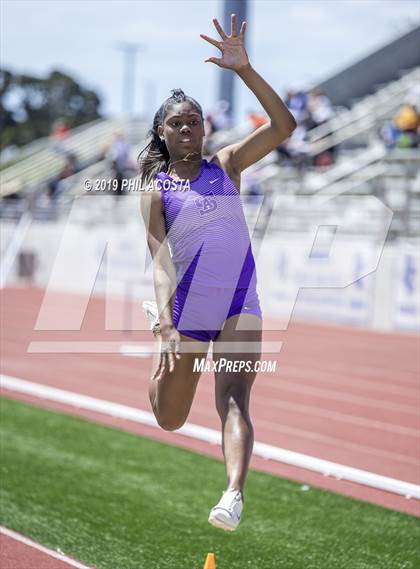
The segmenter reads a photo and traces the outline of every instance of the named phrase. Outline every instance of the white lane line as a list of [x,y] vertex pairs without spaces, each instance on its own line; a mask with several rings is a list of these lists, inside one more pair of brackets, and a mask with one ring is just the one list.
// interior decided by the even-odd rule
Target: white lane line
[[[320,371],[323,372],[332,373],[341,377],[346,376],[346,377],[371,381],[378,381],[378,377],[387,383],[404,387],[405,385],[415,387],[418,385],[418,369],[404,369],[387,366],[381,366],[380,362],[373,365],[364,365],[349,361],[344,360],[340,362],[336,360],[322,361],[322,367],[314,366],[314,362],[313,358],[308,358],[300,354],[299,361],[299,368],[294,369],[306,369],[311,373]],[[286,363],[285,368],[290,367]],[[302,339],[303,344],[306,340]]]
[[[131,356],[143,357],[143,354],[148,350],[152,354],[158,350],[156,341],[136,343],[132,343],[128,349],[124,347],[126,343],[117,341],[34,341],[29,343],[27,350],[28,353],[109,353],[120,354],[122,349],[126,356],[128,351]],[[278,354],[282,348],[283,342],[276,342],[264,341],[260,343],[250,342],[229,342],[218,342],[216,350],[220,352],[228,351],[233,352],[244,352],[253,353],[261,350],[262,353],[273,353]],[[184,352],[191,352],[196,351],[196,346],[194,342],[188,342],[182,348]],[[215,347],[211,347],[209,353],[211,354]],[[137,355],[135,351],[137,348]]]
[[[309,385],[298,385],[289,383],[287,386],[282,380],[276,385],[269,386],[279,390],[300,394],[310,395],[314,397],[368,407],[413,415],[417,416],[419,412],[417,405],[412,405],[396,404],[392,402],[386,401],[376,398],[353,395],[349,393],[344,393],[334,390],[308,386]],[[381,388],[378,385],[378,392]]]
[[[265,379],[262,378],[254,384],[252,400],[254,410],[260,407],[262,408],[262,414],[266,417],[266,411],[271,408],[275,410],[280,409],[286,412],[295,412],[306,416],[319,418],[324,421],[328,419],[330,420],[348,424],[355,426],[383,431],[395,434],[420,439],[420,430],[416,428],[403,427],[392,423],[387,423],[341,412],[336,412],[323,408],[293,403],[286,400],[282,402],[281,398],[259,396],[259,386],[264,384]],[[200,389],[203,394],[214,396],[214,389],[209,382],[203,382]],[[209,416],[211,414],[206,412],[208,408],[196,402],[194,409]],[[146,384],[149,378],[143,380]]]
[[285,401],[271,397],[258,396],[256,391],[253,397],[254,410],[256,405],[260,405],[265,409],[270,408],[281,409],[286,412],[295,412],[303,414],[307,416],[316,417],[323,419],[330,419],[339,422],[344,422],[352,425],[356,425],[361,427],[372,428],[411,437],[419,438],[420,434],[419,430],[414,428],[400,426],[393,423],[387,423],[380,421],[366,418],[346,413],[333,411],[323,408]]
[[[338,478],[405,496],[420,499],[420,486],[414,484],[343,465],[259,442],[254,443],[254,455]],[[0,386],[7,389],[45,399],[70,405],[87,410],[95,411],[106,415],[128,420],[157,428],[159,427],[153,414],[139,409],[44,385],[5,375],[0,375]],[[213,444],[221,444],[221,433],[215,430],[190,423],[186,423],[183,427],[176,432],[185,436]]]
[[307,431],[284,425],[280,425],[270,421],[266,421],[259,419],[255,419],[254,422],[255,425],[276,433],[280,433],[320,443],[326,445],[347,449],[372,456],[383,458],[408,464],[419,467],[419,459],[416,457],[412,457],[383,450],[370,446],[366,446],[351,442],[338,438],[310,431]]
[[[418,397],[418,381],[416,387],[409,387],[393,384],[385,384],[380,376],[377,380],[356,378],[343,369],[338,373],[341,380],[341,389],[346,389],[347,387],[356,388],[365,391],[373,391],[376,395],[380,388],[381,393],[390,393],[414,398]],[[283,364],[281,367],[281,382],[297,383],[296,381],[302,382],[303,385],[309,384],[313,386],[320,384],[332,384],[336,393],[337,389],[337,372],[333,372],[302,366],[292,366]],[[273,377],[266,375],[266,384],[278,385],[278,377]]]
[[5,535],[12,539],[22,543],[47,555],[63,562],[67,564],[72,567],[80,569],[92,569],[92,568],[70,558],[65,555],[52,550],[45,547],[20,534],[17,533],[2,526],[0,526],[0,533]]

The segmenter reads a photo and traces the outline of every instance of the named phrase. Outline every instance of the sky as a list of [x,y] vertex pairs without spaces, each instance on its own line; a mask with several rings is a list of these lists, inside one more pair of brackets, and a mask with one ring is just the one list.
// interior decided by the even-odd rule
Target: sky
[[[230,73],[204,61],[207,57],[218,56],[219,51],[199,37],[200,32],[218,38],[211,20],[215,15],[222,22],[222,0],[1,0],[1,65],[16,72],[44,76],[54,69],[59,69],[71,75],[84,86],[96,90],[102,99],[101,111],[107,116],[121,117],[124,112],[124,68],[121,42],[134,42],[140,45],[135,72],[135,112],[150,118],[173,89],[179,87],[200,102],[206,112],[217,102],[219,74]],[[249,0],[247,23],[247,50],[252,65],[281,96],[287,87],[306,88],[317,83],[420,24],[420,0]],[[253,94],[238,77],[235,84],[237,99],[237,119],[241,119],[245,112],[262,108]]]

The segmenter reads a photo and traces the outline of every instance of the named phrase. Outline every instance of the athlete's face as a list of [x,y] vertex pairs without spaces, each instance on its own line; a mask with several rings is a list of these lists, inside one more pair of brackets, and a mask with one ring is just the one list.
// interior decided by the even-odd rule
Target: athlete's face
[[165,117],[163,125],[159,127],[159,135],[164,138],[169,154],[173,158],[182,158],[188,154],[193,152],[201,154],[204,134],[204,125],[201,116],[195,108],[188,102],[176,103],[170,106]]

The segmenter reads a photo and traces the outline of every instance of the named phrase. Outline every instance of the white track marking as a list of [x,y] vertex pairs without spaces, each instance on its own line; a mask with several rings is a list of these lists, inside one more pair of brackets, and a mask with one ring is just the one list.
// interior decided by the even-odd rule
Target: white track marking
[[[281,383],[301,381],[303,385],[309,384],[313,386],[321,383],[331,384],[337,388],[337,377],[341,378],[342,388],[346,388],[348,383],[351,388],[355,387],[359,389],[376,393],[380,389],[382,393],[390,393],[415,398],[418,396],[418,381],[416,387],[406,387],[401,385],[391,384],[384,384],[381,377],[377,380],[356,378],[349,373],[342,369],[339,373],[322,370],[301,366],[297,367],[283,364],[281,367]],[[273,377],[265,375],[266,385],[278,385],[278,377]]]
[[[109,341],[34,341],[29,343],[27,353],[109,353],[120,354],[122,350],[126,350],[125,346],[127,342]],[[254,342],[224,342],[219,342],[209,348],[209,355],[214,351],[223,352],[227,351],[232,352],[244,352],[253,353],[261,350],[265,354],[269,353],[278,354],[281,350],[283,342],[276,342],[264,341],[260,343]],[[148,350],[152,354],[156,352],[157,341],[149,341],[151,342],[134,343],[130,344],[129,352],[131,356],[144,357],[144,353]],[[187,342],[182,348],[184,352],[191,351],[196,351],[196,347],[193,342]],[[138,353],[134,354],[137,347]]]
[[[376,430],[388,432],[409,437],[420,438],[420,430],[415,428],[403,427],[395,424],[387,423],[341,412],[336,412],[323,408],[294,403],[271,397],[271,398],[259,395],[258,390],[258,385],[255,386],[252,398],[254,410],[261,405],[263,412],[271,406],[287,412],[293,411],[308,416],[317,417],[324,420],[328,419],[349,424]],[[202,382],[201,391],[206,394],[213,396],[213,389],[208,382]],[[210,413],[206,413],[208,408],[198,403],[194,406],[195,410],[210,416]]]
[[261,405],[265,408],[269,406],[283,410],[287,412],[294,411],[308,416],[317,417],[324,419],[328,419],[369,428],[374,428],[385,431],[418,438],[420,434],[418,429],[391,424],[346,413],[333,411],[319,407],[312,406],[280,400],[254,394],[253,398],[254,408],[256,404]]
[[122,344],[119,349],[120,354],[124,356],[136,357],[143,358],[149,358],[153,356],[153,351],[149,346],[141,344]]
[[[254,448],[254,455],[342,479],[408,497],[420,498],[420,486],[410,483],[340,464],[255,441]],[[150,412],[72,392],[63,390],[5,375],[0,375],[0,387],[14,391],[96,412],[159,428],[154,415]],[[185,436],[217,445],[221,445],[221,433],[215,430],[190,423],[186,423],[183,427],[176,432]]]
[[[408,414],[417,416],[419,412],[416,404],[411,405],[397,404],[376,398],[354,395],[333,390],[305,385],[297,385],[290,382],[286,386],[281,379],[277,386],[271,385],[270,387],[281,390],[299,394],[303,394],[335,401],[348,403],[361,406],[372,407],[379,409]],[[380,386],[377,390],[380,391]]]
[[372,456],[383,458],[416,466],[420,464],[418,458],[410,457],[387,451],[378,449],[374,447],[357,444],[338,438],[292,427],[277,424],[271,421],[266,421],[259,419],[254,419],[255,425],[276,433],[280,433],[316,442],[330,446],[334,446],[366,454]]
[[10,538],[15,540],[26,545],[60,561],[67,564],[72,567],[80,569],[93,569],[85,565],[53,550],[47,548],[29,539],[24,536],[6,528],[0,525],[0,534],[4,534]]

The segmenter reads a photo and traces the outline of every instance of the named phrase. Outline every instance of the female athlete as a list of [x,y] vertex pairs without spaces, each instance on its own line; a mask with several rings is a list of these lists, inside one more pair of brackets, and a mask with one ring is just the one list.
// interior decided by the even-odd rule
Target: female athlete
[[[178,430],[187,419],[201,372],[196,363],[206,357],[212,340],[215,377],[215,400],[222,427],[222,446],[227,474],[227,487],[219,502],[210,512],[209,521],[212,525],[230,531],[236,530],[241,518],[244,486],[253,446],[253,428],[249,413],[250,391],[256,375],[254,368],[261,355],[262,318],[257,291],[254,258],[239,196],[242,171],[268,154],[290,135],[296,125],[293,117],[278,95],[250,64],[244,45],[245,21],[237,34],[236,15],[231,15],[231,35],[226,34],[217,20],[212,20],[221,39],[217,40],[200,33],[201,38],[218,48],[222,54],[221,58],[211,57],[207,61],[236,73],[255,95],[268,115],[269,121],[240,141],[222,148],[209,161],[202,158],[204,130],[203,114],[200,105],[180,89],[175,89],[155,114],[152,128],[149,133],[152,139],[139,155],[139,162],[142,186],[153,184],[156,191],[144,192],[141,199],[141,211],[147,230],[147,242],[152,256],[156,303],[145,302],[145,309],[160,344],[149,390],[151,404],[158,423],[165,430]],[[246,360],[246,367],[239,365]]]

